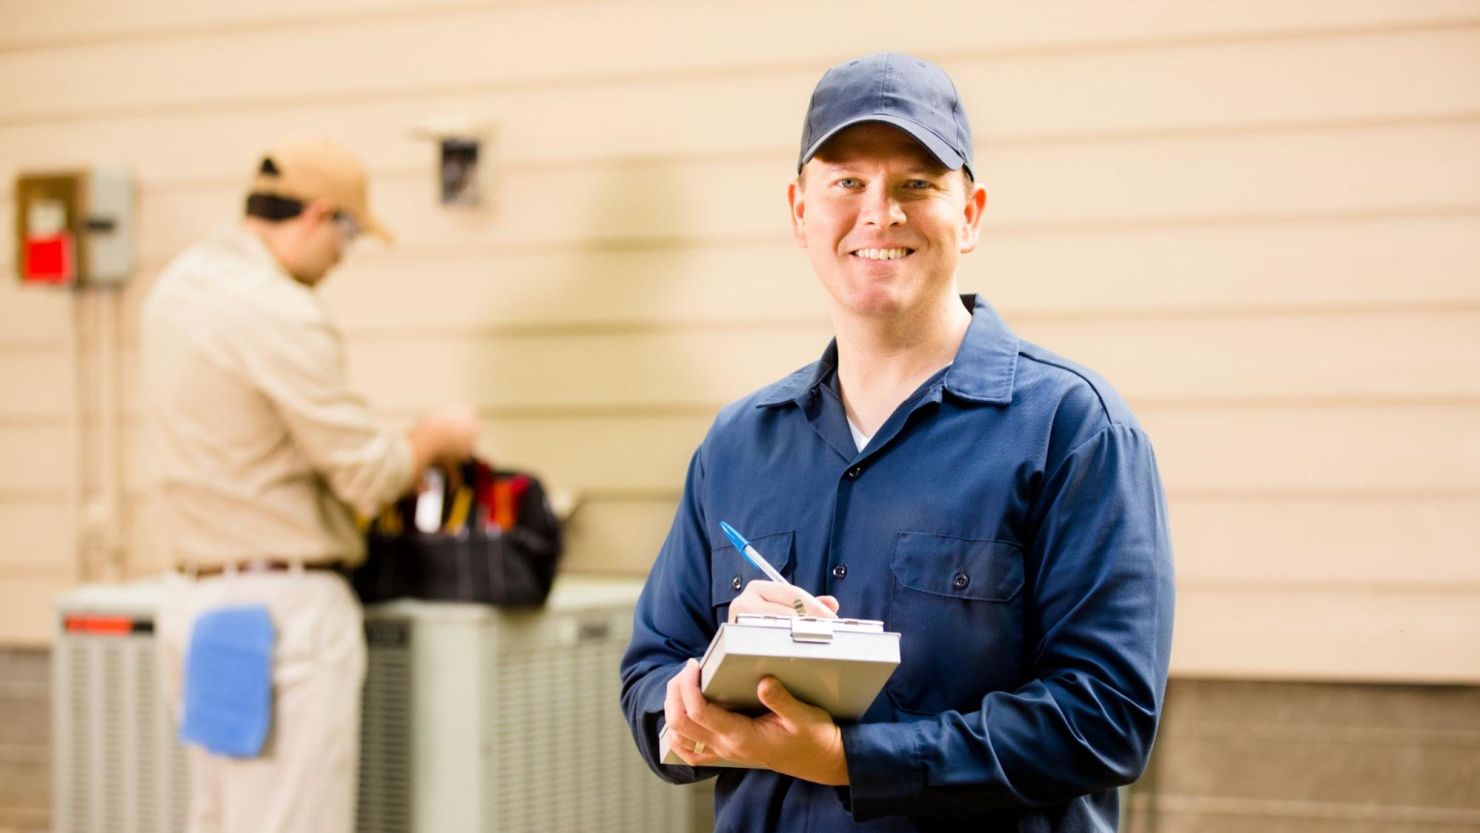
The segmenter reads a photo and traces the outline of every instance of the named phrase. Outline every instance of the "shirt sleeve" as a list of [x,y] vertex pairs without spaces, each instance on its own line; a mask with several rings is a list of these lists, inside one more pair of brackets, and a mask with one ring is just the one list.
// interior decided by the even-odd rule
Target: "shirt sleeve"
[[330,322],[322,316],[264,316],[258,331],[242,344],[243,363],[258,389],[272,402],[294,443],[329,486],[334,495],[364,517],[372,516],[407,490],[413,468],[411,446],[405,436],[378,421],[365,400],[348,386],[341,340]]
[[1165,688],[1170,649],[1174,598],[1172,559],[1163,492],[1149,440],[1134,426],[1110,425],[1080,444],[1048,474],[1032,511],[1033,536],[1026,549],[1030,573],[1025,628],[1037,641],[1024,646],[1028,665],[1020,688],[987,694],[976,712],[945,712],[920,721],[847,725],[842,731],[851,785],[839,793],[857,821],[895,814],[942,817],[972,814],[996,807],[1054,805],[1082,795],[1127,784],[1139,776],[1148,759]]
[[709,547],[701,504],[704,477],[701,457],[702,449],[692,457],[678,511],[634,611],[633,635],[620,665],[622,707],[638,748],[648,765],[661,777],[673,783],[688,783],[714,775],[715,769],[659,764],[657,733],[664,724],[664,702],[667,684],[689,658],[701,658],[715,630],[711,613]]

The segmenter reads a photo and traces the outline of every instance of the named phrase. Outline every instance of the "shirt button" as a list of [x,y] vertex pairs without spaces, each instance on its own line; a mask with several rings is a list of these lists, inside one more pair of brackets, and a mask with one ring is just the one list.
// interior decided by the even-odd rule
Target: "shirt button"
[[860,476],[864,468],[860,465],[859,466],[855,466],[849,469],[845,473],[845,477],[850,480],[855,480]]
[[732,589],[739,591],[743,588],[743,582],[741,576],[735,575],[730,582]]
[[832,568],[832,575],[837,579],[845,579],[849,569],[843,564],[838,564]]
[[960,590],[967,588],[970,583],[970,577],[963,572],[955,574],[952,582],[955,589]]

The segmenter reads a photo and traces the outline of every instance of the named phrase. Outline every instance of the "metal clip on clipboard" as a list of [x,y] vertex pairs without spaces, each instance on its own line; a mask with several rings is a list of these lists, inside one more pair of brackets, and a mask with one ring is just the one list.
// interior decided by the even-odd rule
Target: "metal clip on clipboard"
[[791,638],[796,642],[831,643],[833,638],[833,629],[832,620],[809,617],[794,617],[791,622]]

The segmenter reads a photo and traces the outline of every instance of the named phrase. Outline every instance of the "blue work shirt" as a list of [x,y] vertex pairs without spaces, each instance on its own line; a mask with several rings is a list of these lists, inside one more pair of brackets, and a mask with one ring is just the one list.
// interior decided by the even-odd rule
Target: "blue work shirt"
[[[821,360],[722,410],[691,461],[681,503],[637,606],[632,640],[621,664],[622,705],[641,753],[661,777],[679,783],[717,775],[716,831],[1099,831],[1117,828],[1117,788],[1138,778],[1150,754],[1166,682],[1173,618],[1173,572],[1164,498],[1151,445],[1122,400],[1097,375],[1016,337],[980,296],[966,296],[973,318],[951,366],[935,374],[897,408],[861,452],[854,445],[839,393],[834,343]],[[764,770],[697,768],[656,763],[666,684],[688,658],[701,655],[745,583],[763,577],[735,551],[718,528],[721,520],[734,524],[793,584],[838,597],[844,617],[880,619],[901,635],[902,662],[863,718],[841,727],[850,787],[826,787]]]

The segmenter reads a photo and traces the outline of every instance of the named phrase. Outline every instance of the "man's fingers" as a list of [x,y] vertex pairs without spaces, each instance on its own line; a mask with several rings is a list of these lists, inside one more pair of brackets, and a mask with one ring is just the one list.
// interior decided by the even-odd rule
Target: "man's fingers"
[[791,610],[798,600],[805,602],[804,594],[798,593],[795,587],[771,581],[756,580],[747,587],[755,587],[762,599],[769,603],[782,606]]
[[798,615],[793,606],[795,595],[790,593],[783,593],[787,586],[764,580],[756,580],[748,583],[741,594],[732,601],[729,608],[729,621],[734,623],[741,614],[780,616]]
[[[709,706],[699,690],[699,665],[691,658],[669,681],[665,698],[665,719],[670,749],[687,765],[696,766],[711,764],[721,759],[710,746],[718,738],[692,717],[691,712],[701,713],[718,710]],[[703,744],[696,753],[695,748],[697,744]]]
[[678,757],[690,766],[699,766],[713,763],[720,759],[706,742],[698,741],[684,736],[675,734],[670,730],[669,737],[670,747]]
[[797,614],[821,618],[836,618],[836,606],[830,606],[816,597],[812,597],[808,594],[793,590],[794,606],[798,606]]
[[690,765],[699,766],[711,764],[721,759],[712,747],[701,741],[689,741],[684,749],[687,753],[686,758]]
[[[762,600],[753,600],[742,608],[731,605],[728,622],[735,623],[740,615],[793,616],[799,615],[794,603],[790,602],[786,603],[770,602]],[[813,615],[809,610],[805,615]]]
[[682,705],[680,691],[686,684],[697,688],[698,676],[697,663],[691,659],[686,661],[679,671],[670,678],[666,686],[665,701],[665,709],[669,704]]
[[669,680],[664,702],[665,720],[673,745],[687,744],[691,746],[695,737],[706,734],[702,726],[693,720],[690,709],[695,705],[692,698],[697,696],[697,705],[701,707],[707,704],[698,689],[698,667],[696,662],[690,658],[683,668]]
[[697,722],[699,718],[707,708],[708,704],[698,686],[698,666],[691,658],[677,678],[677,690],[686,715],[689,720]]
[[815,598],[828,608],[833,614],[837,614],[841,605],[836,597],[828,595],[818,596]]
[[723,735],[741,728],[747,719],[727,710],[709,703],[699,688],[699,674],[697,662],[689,660],[690,667],[681,672],[677,680],[677,693],[681,702],[682,714],[679,720],[682,732],[691,740],[703,741],[711,745],[721,740]]
[[765,580],[755,580],[747,584],[742,594],[730,604],[730,622],[735,621],[739,614],[758,614],[776,616],[792,616],[801,615],[825,618],[834,618],[837,609],[836,600],[830,605],[791,585]]
[[785,723],[793,727],[812,722],[833,722],[832,718],[823,710],[795,698],[775,677],[766,676],[757,684],[757,694],[762,704]]
[[799,717],[798,710],[803,704],[796,700],[776,678],[768,676],[762,679],[757,685],[757,692],[758,698],[765,707],[788,723],[792,722],[794,718]]

